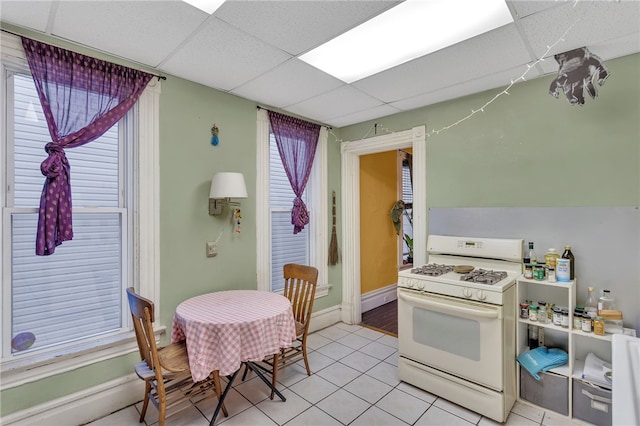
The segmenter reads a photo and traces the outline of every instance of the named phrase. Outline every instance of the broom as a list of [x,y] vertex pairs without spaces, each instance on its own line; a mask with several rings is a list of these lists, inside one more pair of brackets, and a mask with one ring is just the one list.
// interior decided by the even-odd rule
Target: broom
[[328,260],[328,264],[332,266],[337,264],[339,260],[339,256],[337,243],[336,228],[336,195],[335,191],[332,191],[332,208],[333,222],[331,238],[329,248]]

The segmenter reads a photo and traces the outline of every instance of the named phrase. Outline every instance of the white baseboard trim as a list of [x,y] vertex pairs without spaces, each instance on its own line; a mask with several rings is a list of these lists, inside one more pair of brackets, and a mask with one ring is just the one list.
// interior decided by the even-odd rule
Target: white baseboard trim
[[390,302],[397,299],[397,284],[394,283],[376,290],[368,292],[362,295],[361,300],[361,310],[363,313]]
[[322,329],[337,323],[341,321],[341,314],[340,305],[336,305],[320,311],[315,311],[312,313],[311,320],[309,327],[309,333]]
[[84,424],[107,415],[140,401],[144,393],[144,383],[134,373],[60,398],[58,398],[0,418],[0,425],[40,425],[45,426],[78,424]]

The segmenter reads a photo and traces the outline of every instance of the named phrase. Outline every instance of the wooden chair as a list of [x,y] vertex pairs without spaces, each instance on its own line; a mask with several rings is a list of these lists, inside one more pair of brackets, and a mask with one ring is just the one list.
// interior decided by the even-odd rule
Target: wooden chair
[[[283,349],[278,353],[266,359],[263,363],[268,365],[267,369],[272,373],[272,385],[276,386],[278,371],[303,359],[307,374],[311,375],[307,355],[306,342],[317,284],[318,271],[315,267],[297,264],[286,264],[283,268],[285,282],[283,295],[291,301],[295,321],[297,338],[291,347]],[[272,390],[271,399],[275,396]]]
[[[177,342],[161,348],[157,347],[153,330],[154,314],[154,305],[151,301],[136,294],[133,288],[127,288],[127,294],[139,350],[142,360],[135,367],[136,374],[145,382],[145,394],[139,422],[143,423],[149,401],[155,405],[159,412],[159,425],[164,426],[165,419],[205,400],[215,397],[220,398],[221,389],[218,371],[214,371],[207,379],[194,383],[190,373],[185,342]],[[222,410],[226,417],[228,414],[223,404]]]

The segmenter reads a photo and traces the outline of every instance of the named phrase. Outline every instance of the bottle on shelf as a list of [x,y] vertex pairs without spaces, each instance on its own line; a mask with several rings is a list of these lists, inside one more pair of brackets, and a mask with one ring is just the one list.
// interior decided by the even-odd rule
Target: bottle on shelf
[[560,256],[560,254],[556,252],[556,248],[549,248],[547,252],[545,254],[545,267],[547,268],[551,268],[555,269],[556,265],[556,261]]
[[600,315],[603,310],[615,310],[615,301],[609,289],[604,289],[598,301],[597,310],[597,314]]
[[570,261],[569,265],[570,271],[570,275],[569,279],[571,280],[575,279],[575,265],[574,256],[571,250],[571,246],[565,244],[565,248],[563,253],[561,257],[565,259],[569,259]]
[[584,304],[584,311],[591,319],[593,321],[597,315],[598,309],[598,303],[594,291],[594,287],[588,287],[588,292],[587,297]]
[[537,264],[537,257],[534,248],[534,244],[533,242],[529,242],[528,244],[529,248],[528,253],[528,257],[531,264],[533,265]]

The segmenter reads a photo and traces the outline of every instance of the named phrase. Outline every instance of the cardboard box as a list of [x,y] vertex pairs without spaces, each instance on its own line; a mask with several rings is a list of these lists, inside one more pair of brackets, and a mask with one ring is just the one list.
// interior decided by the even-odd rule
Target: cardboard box
[[573,417],[580,419],[599,426],[612,426],[612,395],[611,390],[586,382],[576,379],[573,383],[572,397],[573,407]]
[[538,381],[528,372],[524,368],[520,368],[520,397],[523,399],[543,408],[548,409],[563,415],[568,416],[569,412],[569,406],[568,377],[549,372],[541,372],[537,374],[542,378]]

